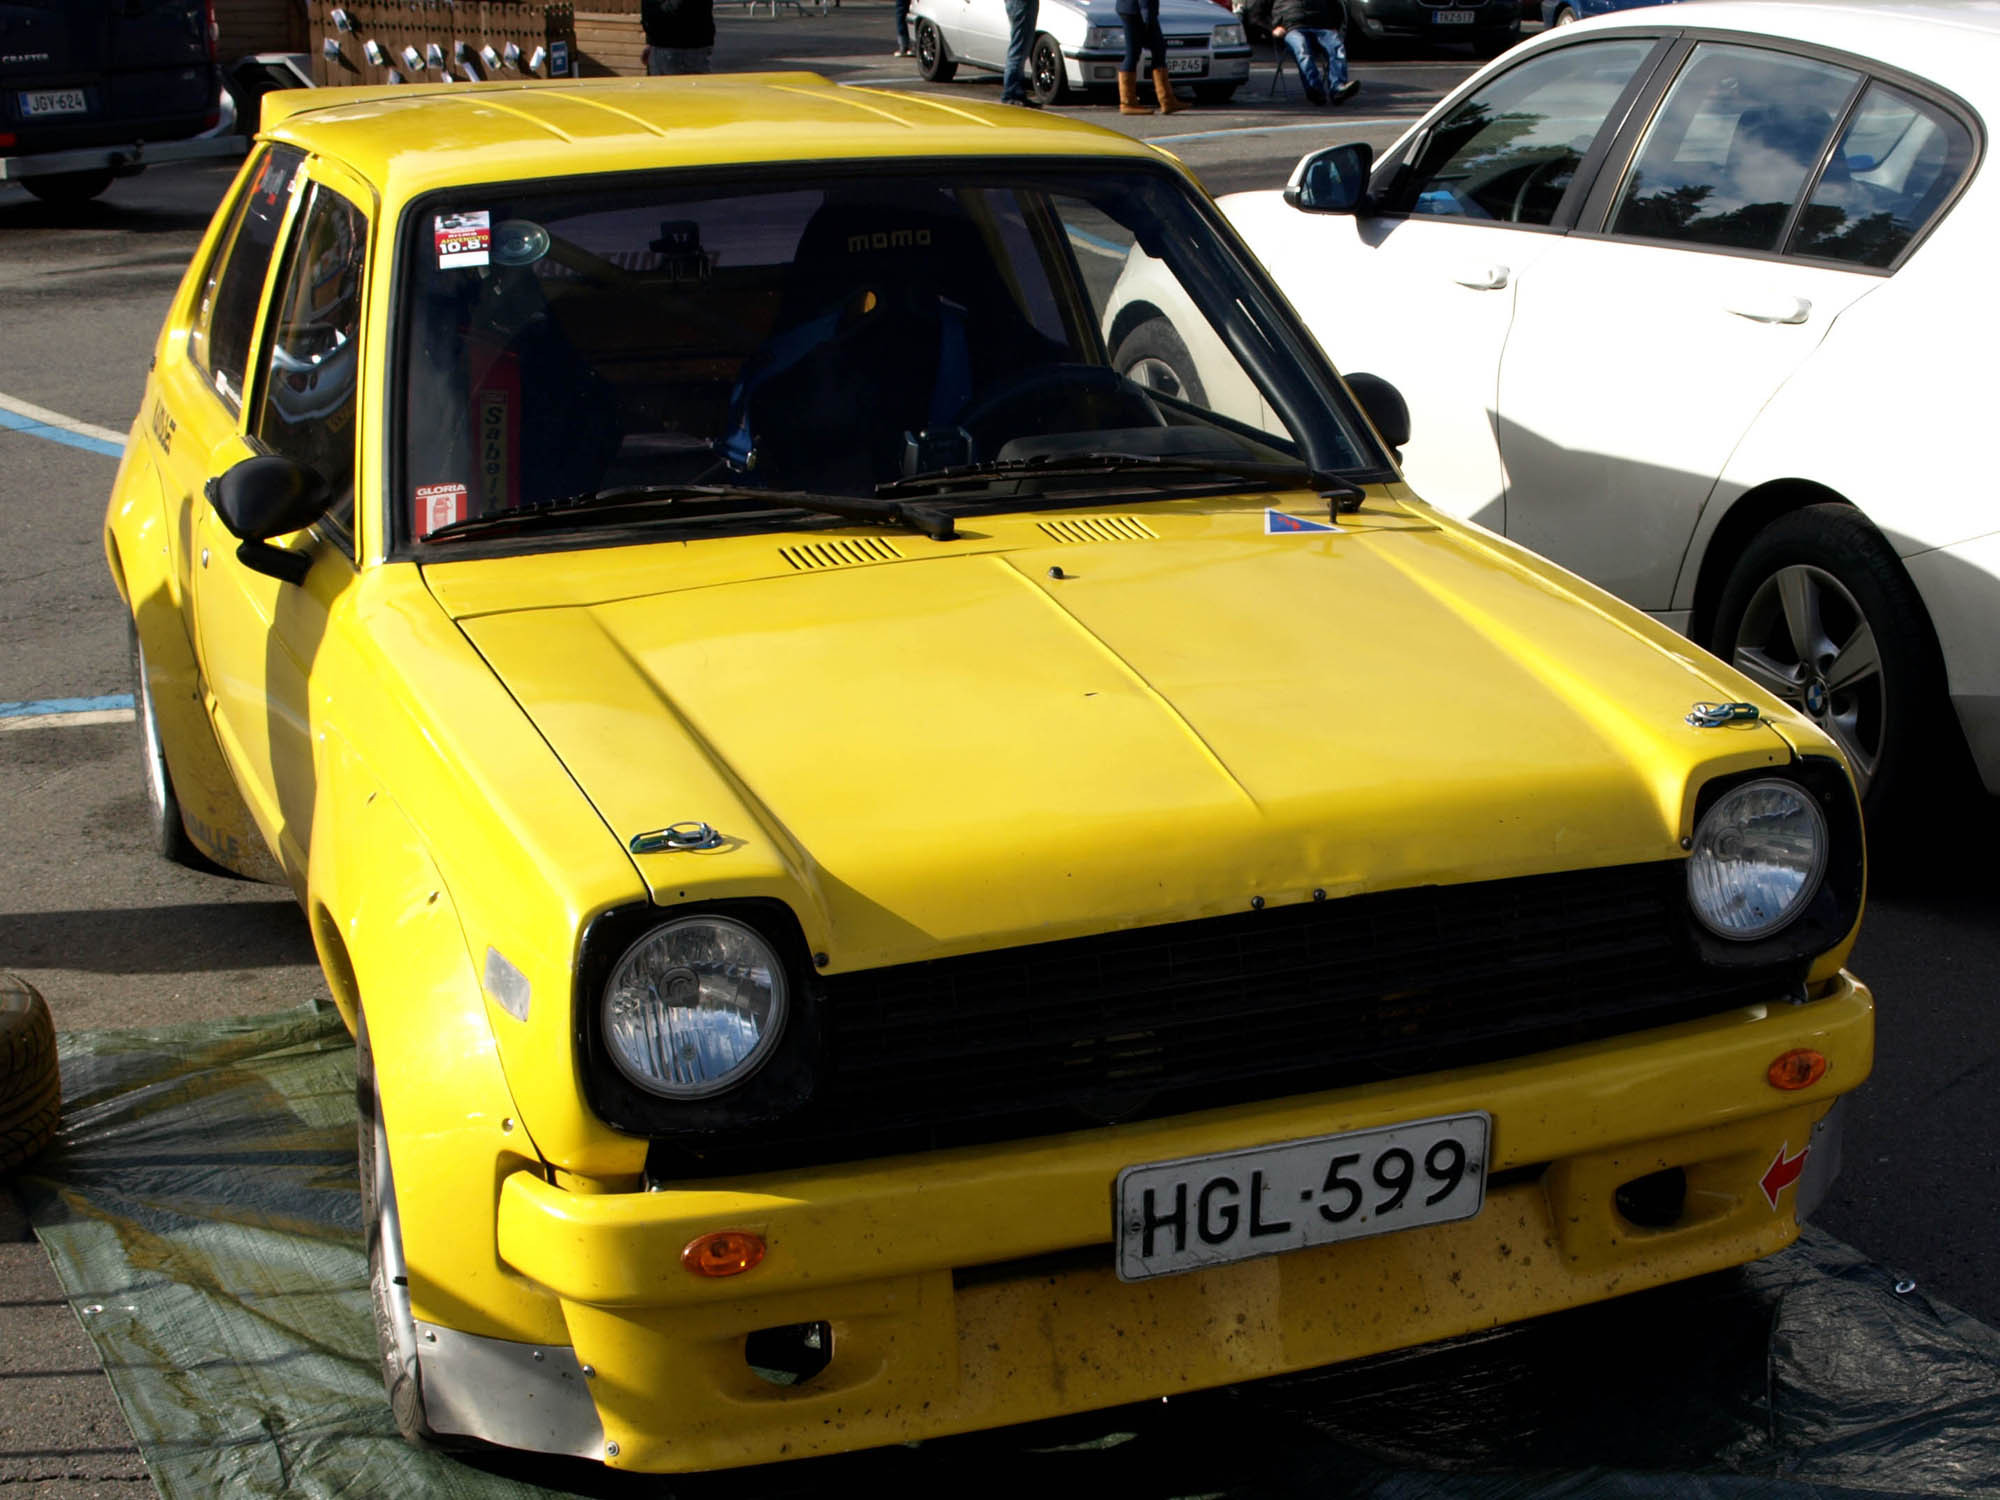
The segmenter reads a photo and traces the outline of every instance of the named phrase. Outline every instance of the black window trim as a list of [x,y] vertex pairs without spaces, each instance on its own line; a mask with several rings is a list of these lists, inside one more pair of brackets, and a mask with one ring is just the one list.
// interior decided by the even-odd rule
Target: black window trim
[[[478,192],[497,196],[526,191],[616,189],[640,185],[648,180],[698,184],[706,179],[774,182],[789,177],[816,184],[836,172],[903,174],[925,171],[1088,175],[1108,168],[1151,173],[1186,188],[1189,176],[1164,161],[1107,155],[913,155],[770,162],[728,162],[666,168],[654,167],[563,176],[466,181],[418,193],[401,205],[392,240],[384,242],[378,232],[371,264],[377,268],[385,254],[391,257],[389,303],[392,310],[387,357],[392,386],[405,364],[410,332],[401,312],[413,267],[406,249],[421,218],[441,200]],[[1278,326],[1297,336],[1284,340],[1299,363],[1334,395],[1333,420],[1364,464],[1341,474],[1359,485],[1401,482],[1401,476],[1357,404],[1347,397],[1345,382],[1252,250],[1199,187],[1189,196],[1192,208],[1216,233],[1218,242],[1278,316]],[[381,561],[431,564],[492,555],[634,545],[630,533],[615,531],[559,542],[549,537],[485,542],[441,556],[406,535],[392,498],[406,493],[405,413],[400,401],[391,401],[383,412],[385,490],[370,499],[379,527]],[[656,540],[680,543],[688,538],[662,536]]]
[[[1983,165],[1987,141],[1977,112],[1955,94],[1899,68],[1812,42],[1708,28],[1689,28],[1681,32],[1668,64],[1656,70],[1643,108],[1628,115],[1590,187],[1580,218],[1571,232],[1583,238],[1766,261],[1782,261],[1884,278],[1892,277],[1949,214]],[[1609,227],[1610,213],[1652,121],[1696,48],[1704,43],[1750,48],[1828,64],[1858,73],[1861,77],[1837,126],[1800,193],[1777,249],[1759,250],[1615,233]],[[1967,130],[1972,153],[1957,184],[1887,267],[1874,267],[1834,258],[1796,254],[1788,247],[1804,205],[1810,202],[1833,150],[1871,83],[1879,81],[1937,106]]]
[[[269,376],[271,348],[276,336],[276,282],[271,278],[285,275],[313,203],[296,203],[274,249],[271,271],[267,273],[265,302],[260,314],[263,336],[251,348],[254,380],[246,382],[245,400],[237,414],[243,437],[255,448],[266,453],[275,451],[255,433],[253,424],[264,399]],[[306,530],[324,541],[353,567],[359,568],[358,529],[352,521],[360,502],[362,469],[360,394],[364,372],[359,362],[365,350],[365,338],[358,335],[354,433],[355,457],[346,522],[330,511]],[[348,193],[309,170],[316,158],[303,156],[294,177],[305,184],[292,190],[294,198],[326,190],[358,214],[369,231],[367,243],[372,248],[374,219],[367,206],[356,202]],[[365,315],[367,278],[372,274],[372,254],[364,247],[363,264],[364,290],[361,305]]]
[[[255,173],[246,169],[238,181],[238,191],[228,204],[229,216],[245,211],[266,163],[282,151],[296,157],[288,183],[288,202],[282,214],[278,237],[264,271],[263,288],[268,288],[288,226],[283,221],[291,215],[295,190],[290,184],[295,183],[306,166],[308,155],[303,149],[284,141],[266,143],[252,159],[258,164]],[[256,352],[254,344],[246,350],[245,391],[241,401],[232,401],[226,389],[218,383],[209,364],[194,354],[194,332],[191,321],[182,346],[183,357],[204,377],[200,383],[240,426],[250,404],[250,363]],[[226,243],[218,243],[208,261],[204,263],[196,288],[197,306],[201,289],[211,273],[236,247],[236,236],[231,236]],[[262,312],[261,299],[259,309],[252,319],[253,331]]]

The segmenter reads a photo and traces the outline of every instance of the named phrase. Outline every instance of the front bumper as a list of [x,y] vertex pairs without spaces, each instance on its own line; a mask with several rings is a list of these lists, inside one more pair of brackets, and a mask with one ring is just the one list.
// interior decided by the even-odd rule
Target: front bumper
[[0,181],[17,181],[25,177],[109,169],[124,175],[134,174],[148,166],[185,161],[238,158],[244,154],[248,143],[240,136],[232,135],[150,143],[137,141],[111,146],[98,146],[25,155],[0,156]]
[[[1069,84],[1078,89],[1107,86],[1115,82],[1117,71],[1123,57],[1122,50],[1091,50],[1064,54]],[[1207,70],[1199,75],[1175,74],[1175,82],[1191,86],[1212,84],[1239,85],[1249,78],[1251,66],[1251,51],[1248,47],[1201,54],[1207,61]]]
[[[523,1171],[502,1184],[498,1230],[501,1260],[559,1298],[595,1411],[585,1436],[557,1434],[567,1452],[599,1440],[614,1466],[651,1471],[722,1467],[912,1440],[1102,1407],[1310,1367],[1465,1333],[1748,1261],[1780,1249],[1797,1234],[1796,1189],[1766,1190],[1774,1160],[1794,1161],[1837,1097],[1864,1080],[1872,1064],[1873,1010],[1869,992],[1845,974],[1811,1004],[1762,1007],[1486,1067],[1039,1140],[791,1172],[715,1187],[597,1196],[572,1194]],[[1488,1201],[1472,1219],[1130,1285],[1111,1270],[1111,1182],[1128,1165],[1425,1118],[1476,1107],[1493,1117]],[[833,1328],[832,1362],[801,1385],[770,1385],[745,1362],[745,1337],[755,1329],[824,1322]],[[706,1281],[681,1269],[680,1249],[698,1233],[751,1229],[770,1246],[764,1264],[738,1278]],[[1614,1206],[1620,1185],[1673,1167],[1685,1170],[1685,1207],[1670,1227],[1638,1228]],[[1796,1047],[1816,1047],[1832,1061],[1824,1079],[1803,1093],[1778,1093],[1764,1079],[1770,1060]]]

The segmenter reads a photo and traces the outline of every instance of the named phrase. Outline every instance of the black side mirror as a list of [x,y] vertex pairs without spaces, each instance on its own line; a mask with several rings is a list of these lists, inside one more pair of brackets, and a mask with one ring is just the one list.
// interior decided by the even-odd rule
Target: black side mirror
[[1349,214],[1365,212],[1374,157],[1373,148],[1366,143],[1350,143],[1314,152],[1301,159],[1284,191],[1284,200],[1293,207],[1309,212]]
[[318,521],[330,508],[333,497],[327,483],[315,470],[280,455],[261,455],[242,460],[208,483],[204,492],[228,531],[239,539],[238,559],[251,569],[293,584],[302,582],[311,564],[307,557],[270,546],[269,539],[295,532]]
[[1384,441],[1397,451],[1397,457],[1410,438],[1410,420],[1407,404],[1397,388],[1382,378],[1365,372],[1344,376],[1349,389]]

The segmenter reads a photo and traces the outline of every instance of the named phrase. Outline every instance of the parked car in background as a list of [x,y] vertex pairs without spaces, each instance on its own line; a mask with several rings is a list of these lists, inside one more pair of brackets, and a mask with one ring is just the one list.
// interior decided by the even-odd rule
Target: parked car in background
[[1681,0],[1539,0],[1539,17],[1546,26],[1566,26],[1583,19],[1625,10],[1663,4],[1678,4]]
[[[1188,170],[1141,141],[1056,115],[838,86],[799,73],[271,92],[258,142],[168,306],[105,520],[106,557],[130,620],[149,829],[163,851],[285,880],[304,907],[334,1002],[355,1033],[362,1220],[389,1407],[411,1440],[481,1440],[649,1471],[725,1467],[905,1441],[1157,1398],[1453,1336],[1741,1263],[1790,1244],[1838,1170],[1839,1101],[1871,1071],[1873,1001],[1846,969],[1865,895],[1860,808],[1832,740],[1748,681],[1551,564],[1415,499],[1374,429],[1396,425],[1379,389],[1372,424]],[[1135,251],[1181,296],[1185,334],[1233,353],[1206,396],[1150,390],[1115,368],[1102,331]]]
[[17,181],[33,195],[54,203],[82,202],[99,195],[116,179],[160,162],[241,155],[243,143],[235,138],[194,139],[222,124],[221,81],[216,58],[217,32],[210,0],[7,0],[0,4],[0,181]]
[[[1029,92],[1039,104],[1058,104],[1077,91],[1112,95],[1125,43],[1124,27],[1111,0],[1043,0],[1038,12],[1039,30],[1031,49]],[[1161,0],[1160,21],[1168,50],[1165,68],[1176,81],[1187,84],[1196,99],[1210,104],[1227,101],[1249,76],[1251,52],[1241,21],[1220,15],[1211,0]],[[1003,69],[1010,29],[1003,0],[915,0],[911,10],[919,74],[933,83],[952,80],[961,65],[997,72]]]
[[1421,493],[1547,555],[1684,631],[1811,716],[1842,743],[1874,814],[1932,790],[1966,743],[1990,791],[2000,792],[2000,519],[1986,500],[1988,393],[1962,362],[2000,315],[1990,271],[2000,187],[1979,171],[2000,76],[2000,15],[1952,4],[1712,3],[1635,11],[1545,33],[1464,84],[1374,162],[1364,146],[1308,156],[1287,191],[1235,195],[1222,204],[1335,358],[1390,379],[1409,402],[1408,474]]
[[1469,43],[1481,55],[1495,55],[1520,39],[1522,16],[1519,0],[1437,0],[1343,0],[1348,12],[1347,41],[1350,50],[1361,53],[1371,44],[1402,43],[1450,44]]

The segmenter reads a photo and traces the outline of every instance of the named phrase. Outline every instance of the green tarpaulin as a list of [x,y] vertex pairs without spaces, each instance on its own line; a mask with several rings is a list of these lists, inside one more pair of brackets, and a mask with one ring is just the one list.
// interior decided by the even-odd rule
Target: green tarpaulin
[[297,1012],[225,1023],[70,1034],[61,1041],[66,1114],[58,1142],[23,1183],[35,1226],[116,1390],[156,1484],[166,1497],[517,1496],[552,1494],[1083,1493],[1118,1496],[1506,1497],[1828,1497],[2000,1493],[2000,1333],[1924,1296],[1853,1250],[1811,1230],[1796,1248],[1750,1268],[1476,1337],[1329,1370],[1049,1424],[692,1482],[633,1478],[582,1464],[416,1452],[395,1437],[376,1370],[354,1158],[352,1048],[333,1014]]

